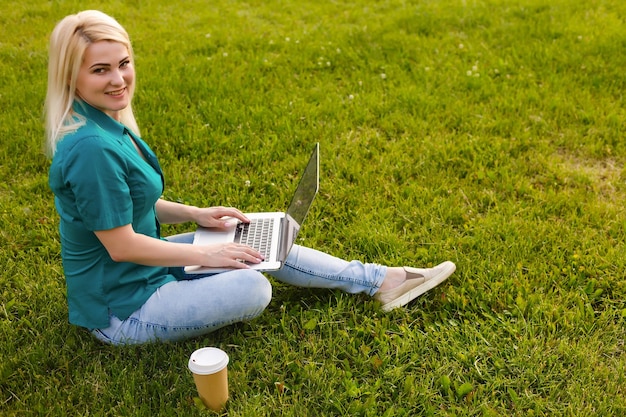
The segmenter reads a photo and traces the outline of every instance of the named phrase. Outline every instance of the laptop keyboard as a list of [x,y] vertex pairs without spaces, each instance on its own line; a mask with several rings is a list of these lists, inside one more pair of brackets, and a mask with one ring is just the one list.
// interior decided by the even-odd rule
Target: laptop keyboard
[[267,218],[265,219],[253,219],[248,223],[239,223],[235,233],[235,242],[247,245],[260,252],[268,260],[270,253],[274,221],[275,220]]

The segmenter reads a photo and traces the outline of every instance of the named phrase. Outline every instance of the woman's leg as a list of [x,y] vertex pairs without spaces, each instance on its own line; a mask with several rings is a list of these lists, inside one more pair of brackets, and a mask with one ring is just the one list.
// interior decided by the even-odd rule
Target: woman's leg
[[286,260],[284,265],[280,270],[269,272],[273,276],[283,282],[301,287],[339,289],[348,293],[364,293],[371,296],[380,288],[387,274],[387,266],[353,261],[349,262],[310,248],[294,245]]
[[365,264],[358,261],[348,262],[312,249],[295,245],[292,249],[282,269],[271,273],[275,277],[284,282],[303,287],[326,288],[335,288],[350,293],[366,293],[382,303],[382,310],[387,311],[404,305],[443,282],[455,271],[456,267],[452,262],[446,261],[432,268],[388,267],[375,264]]
[[91,332],[99,339],[112,345],[135,344],[159,341],[175,341],[203,335],[231,324],[249,320],[261,314],[271,300],[271,284],[260,272],[249,270],[239,270],[195,279],[170,282],[161,287],[146,301],[142,307],[125,320],[121,320],[111,315],[110,327]]
[[192,244],[193,242],[194,236],[194,232],[186,232],[188,233],[183,233],[166,237],[165,239],[168,241],[172,242],[181,243]]

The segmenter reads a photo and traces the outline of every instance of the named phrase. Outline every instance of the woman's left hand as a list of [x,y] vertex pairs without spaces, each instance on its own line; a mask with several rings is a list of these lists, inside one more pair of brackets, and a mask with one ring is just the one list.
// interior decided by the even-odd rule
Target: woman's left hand
[[203,227],[226,228],[234,226],[240,221],[245,223],[249,223],[249,219],[239,210],[235,208],[216,206],[218,207],[201,208],[197,210],[195,221],[198,225]]

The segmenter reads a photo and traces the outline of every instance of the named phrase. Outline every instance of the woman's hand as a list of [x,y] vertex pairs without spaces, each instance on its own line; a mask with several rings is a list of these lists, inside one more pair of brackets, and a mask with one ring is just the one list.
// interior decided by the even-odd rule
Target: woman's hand
[[250,267],[245,262],[256,264],[263,261],[263,257],[260,253],[248,246],[235,243],[227,243],[223,244],[219,244],[200,246],[205,251],[206,261],[202,263],[202,266],[209,267],[221,267],[241,269],[246,269]]
[[198,225],[203,227],[226,228],[236,225],[238,221],[248,223],[249,219],[239,210],[231,207],[226,207],[216,206],[218,207],[202,208],[197,209],[194,215],[194,220]]

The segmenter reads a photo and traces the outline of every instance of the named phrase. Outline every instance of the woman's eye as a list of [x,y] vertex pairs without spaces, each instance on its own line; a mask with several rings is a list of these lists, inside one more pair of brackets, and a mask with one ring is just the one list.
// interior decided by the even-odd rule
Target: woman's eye
[[127,67],[130,63],[130,61],[123,61],[120,65],[121,68],[123,68]]

